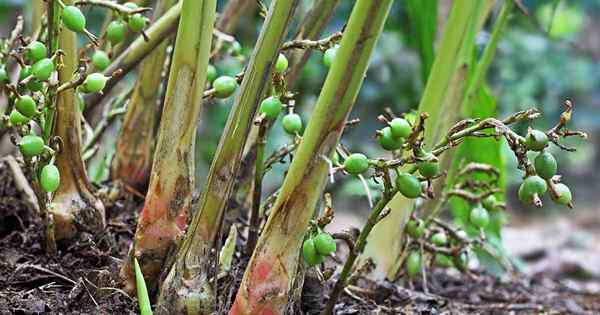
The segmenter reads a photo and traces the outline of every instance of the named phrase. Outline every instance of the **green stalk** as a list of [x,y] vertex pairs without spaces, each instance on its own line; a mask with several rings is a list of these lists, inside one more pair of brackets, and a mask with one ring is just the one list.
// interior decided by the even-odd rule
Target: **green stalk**
[[323,157],[331,155],[337,144],[364,78],[372,51],[381,32],[392,2],[391,0],[358,0],[355,5],[343,36],[334,62],[329,72],[311,118],[290,168],[245,273],[230,315],[263,314],[283,314],[286,310],[289,292],[292,287],[298,265],[299,249],[318,200],[323,190],[328,172],[328,166]]
[[264,156],[267,139],[267,133],[269,129],[268,122],[264,121],[260,123],[258,135],[258,139],[256,143],[256,152],[254,172],[254,179],[252,195],[252,206],[250,214],[249,230],[246,245],[246,251],[247,255],[251,255],[255,247],[258,238],[260,225],[260,219],[261,215],[260,211],[262,191],[262,183],[264,175]]
[[184,0],[182,15],[177,35],[163,109],[159,134],[154,155],[149,187],[136,232],[135,241],[121,273],[126,282],[126,289],[132,292],[134,283],[133,257],[137,257],[150,288],[154,288],[168,253],[175,245],[175,240],[182,235],[187,221],[187,215],[191,206],[195,171],[193,148],[197,125],[202,106],[202,99],[205,83],[216,5],[216,0]]
[[329,297],[329,299],[323,314],[327,315],[332,314],[337,300],[345,287],[350,276],[355,262],[364,249],[367,243],[367,239],[372,230],[379,220],[382,212],[386,207],[389,202],[396,193],[396,191],[392,190],[390,191],[386,191],[381,199],[380,199],[372,210],[354,245],[353,249],[349,253],[339,277],[335,284]]
[[[167,54],[168,41],[163,41],[142,63],[134,90],[127,107],[127,111],[117,143],[115,155],[112,166],[111,174],[113,178],[144,192],[150,176],[155,135],[159,114],[158,99],[164,65]],[[176,0],[157,0],[154,17],[158,19],[161,15],[177,2]]]
[[[56,157],[56,165],[59,170],[61,179],[59,188],[55,193],[49,210],[54,219],[55,229],[55,236],[56,240],[72,238],[82,231],[97,233],[103,230],[105,225],[104,208],[102,203],[92,193],[92,189],[87,176],[81,155],[80,130],[80,114],[75,95],[75,90],[71,88],[63,91],[56,96],[56,111],[54,117],[53,135],[61,139],[60,149]],[[59,86],[71,80],[77,68],[78,61],[77,48],[77,34],[63,27],[58,32],[58,47],[64,52],[63,65],[58,71]],[[71,4],[73,0],[62,0],[67,5]],[[55,5],[53,14],[60,14]]]
[[298,1],[276,0],[271,2],[268,15],[262,29],[242,82],[239,95],[237,96],[210,168],[204,192],[181,247],[178,252],[176,260],[162,286],[158,306],[175,311],[179,314],[210,314],[214,312],[214,295],[209,272],[213,263],[213,256],[211,252],[217,244],[217,237],[221,229],[223,215],[239,169],[242,154],[252,122],[266,86],[266,81],[270,80],[274,62],[277,58],[280,46]]
[[89,114],[102,99],[104,95],[108,95],[114,86],[127,74],[160,44],[175,32],[182,8],[182,2],[180,1],[168,10],[145,31],[149,38],[147,42],[142,36],[138,36],[129,46],[126,50],[113,60],[111,64],[103,73],[107,76],[112,76],[107,82],[103,93],[97,93],[87,96],[85,100],[86,105],[85,114]]
[[[456,86],[462,84],[467,73],[465,67],[461,66],[460,62],[465,54],[472,53],[476,31],[483,23],[482,15],[488,11],[489,6],[494,0],[484,1],[458,1],[454,2],[448,21],[444,29],[444,33],[423,94],[419,107],[419,113],[429,113],[425,126],[425,144],[430,145],[436,143],[441,136],[441,132],[456,120],[459,109],[451,103],[458,103],[456,97]],[[390,203],[391,213],[378,224],[373,230],[361,259],[372,258],[377,267],[375,274],[375,278],[393,277],[398,265],[398,260],[402,246],[402,228],[414,206],[414,200],[405,198],[398,193]]]
[[[316,0],[310,10],[306,15],[301,22],[297,32],[294,37],[295,40],[304,39],[314,40],[318,39],[325,28],[340,0]],[[291,87],[303,69],[311,54],[312,50],[308,49],[297,49],[288,54],[288,61],[291,66],[286,75],[286,84]]]
[[[239,213],[257,206],[253,204],[252,191],[256,191],[254,187],[255,177],[255,167],[256,163],[258,135],[259,127],[253,126],[248,137],[244,151],[242,166],[237,176],[237,181],[232,198],[234,201],[230,203],[233,207],[227,210],[227,218],[237,218]],[[317,39],[326,25],[332,14],[335,7],[339,0],[317,0],[309,12],[301,22],[298,31],[293,39]],[[293,86],[295,80],[311,54],[311,49],[302,50],[298,49],[292,50],[288,57],[290,66],[287,72],[285,82],[288,87]]]

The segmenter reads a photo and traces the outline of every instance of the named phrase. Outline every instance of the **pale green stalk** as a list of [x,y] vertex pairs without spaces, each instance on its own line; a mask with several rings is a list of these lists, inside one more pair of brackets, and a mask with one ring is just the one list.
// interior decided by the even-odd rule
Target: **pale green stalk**
[[214,290],[210,281],[210,272],[216,256],[210,253],[219,245],[217,237],[220,233],[223,217],[241,162],[241,157],[253,119],[267,83],[271,78],[272,70],[288,25],[298,1],[282,0],[271,1],[269,12],[244,75],[239,94],[236,98],[211,166],[203,194],[189,228],[177,255],[176,260],[162,286],[159,299],[159,308],[173,310],[179,314],[211,314],[215,311]]
[[371,54],[382,31],[392,0],[358,0],[355,5],[341,41],[341,45],[327,77],[304,135],[292,162],[278,196],[273,206],[267,223],[260,237],[256,248],[247,268],[230,315],[268,314],[284,314],[297,271],[300,247],[317,202],[323,191],[328,173],[328,165],[324,158],[331,155],[337,144],[363,81]]
[[[127,112],[125,116],[117,143],[111,171],[111,177],[141,191],[145,190],[151,171],[154,142],[160,107],[158,98],[161,87],[163,70],[167,54],[168,41],[163,41],[142,63],[134,90],[127,106]],[[177,0],[158,0],[155,10],[155,20],[163,15],[165,11],[175,4]]]
[[150,182],[143,209],[139,219],[133,246],[120,274],[126,280],[126,289],[132,293],[134,284],[133,257],[137,258],[150,288],[155,287],[168,254],[175,246],[175,240],[183,234],[187,221],[187,215],[191,206],[194,186],[195,170],[193,148],[198,119],[203,105],[203,94],[205,83],[217,0],[184,0],[181,20],[178,29],[157,141],[154,155]]

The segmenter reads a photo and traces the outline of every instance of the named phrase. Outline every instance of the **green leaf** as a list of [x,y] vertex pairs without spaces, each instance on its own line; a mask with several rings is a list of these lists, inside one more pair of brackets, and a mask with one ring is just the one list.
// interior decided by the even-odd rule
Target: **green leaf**
[[437,28],[437,0],[410,0],[406,2],[406,8],[409,18],[412,31],[412,37],[416,41],[421,61],[422,81],[426,82],[433,64],[434,58],[434,45]]
[[134,265],[136,282],[136,286],[137,294],[140,310],[140,315],[152,315],[153,313],[151,307],[150,301],[146,285],[141,269],[137,260],[134,256]]

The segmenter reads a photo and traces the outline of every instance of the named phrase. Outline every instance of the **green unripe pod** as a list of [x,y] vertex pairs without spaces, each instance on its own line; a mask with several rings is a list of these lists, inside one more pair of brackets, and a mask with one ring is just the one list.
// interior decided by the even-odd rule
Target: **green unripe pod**
[[74,32],[83,32],[86,26],[86,19],[82,12],[78,8],[70,5],[63,8],[62,16],[62,20],[65,27]]
[[352,175],[357,175],[361,174],[365,172],[369,169],[369,163],[368,159],[364,154],[360,153],[354,153],[347,157],[343,165],[345,171]]
[[468,269],[469,265],[469,257],[468,253],[464,252],[462,252],[457,256],[455,256],[452,258],[454,266],[458,269],[462,271]]
[[55,69],[53,61],[49,58],[43,58],[32,65],[31,70],[32,75],[38,80],[41,81],[46,81],[48,80]]
[[407,173],[400,173],[396,178],[396,185],[400,193],[407,198],[413,199],[419,197],[422,191],[421,183],[416,177],[411,174]]
[[542,150],[548,145],[548,140],[549,142],[547,135],[543,132],[539,130],[531,129],[528,133],[525,140],[526,145],[529,150],[537,151],[541,151]]
[[134,32],[139,32],[143,30],[146,27],[147,21],[146,17],[139,13],[135,13],[129,17],[128,24],[129,28]]
[[284,130],[289,134],[294,135],[298,133],[302,130],[303,125],[301,117],[298,114],[294,113],[289,113],[283,117],[282,124]]
[[221,76],[214,80],[213,84],[214,92],[214,96],[218,98],[226,98],[230,96],[234,93],[238,86],[237,81],[233,77],[225,76]]
[[38,136],[32,135],[25,135],[19,143],[19,147],[22,154],[26,157],[32,157],[36,156],[40,154],[44,151],[44,142],[42,138]]
[[209,64],[207,68],[207,81],[212,83],[217,77],[218,74],[216,69],[213,65]]
[[25,79],[31,75],[31,68],[30,66],[26,66],[26,67],[20,69],[19,76],[19,81],[21,81]]
[[27,95],[23,95],[19,97],[18,97],[16,102],[15,104],[15,108],[23,115],[31,118],[33,116],[37,114],[37,105],[36,103],[31,96]]
[[109,77],[104,76],[102,73],[93,73],[88,75],[81,86],[81,91],[85,93],[90,93],[101,92],[104,88]]
[[44,86],[43,83],[34,78],[33,78],[27,82],[27,83],[26,88],[33,92],[40,91],[42,90]]
[[544,179],[551,179],[557,172],[557,163],[554,157],[551,153],[547,152],[542,152],[534,159],[534,164],[537,175]]
[[407,223],[405,228],[406,232],[410,237],[414,239],[418,239],[424,234],[425,230],[425,223],[420,219],[416,220],[410,219]]
[[106,32],[106,36],[112,45],[115,45],[123,41],[125,38],[127,30],[127,26],[121,21],[117,20],[110,22],[107,27]]
[[43,190],[47,192],[53,192],[57,190],[60,184],[60,173],[57,167],[53,164],[50,164],[43,167],[40,176],[40,184]]
[[490,210],[494,209],[495,205],[496,205],[497,201],[496,197],[494,195],[490,195],[483,199],[482,204],[485,209]]
[[538,176],[529,176],[524,180],[519,189],[518,194],[520,200],[525,203],[531,203],[536,193],[540,199],[547,190],[547,185],[544,179]]
[[418,274],[421,269],[421,256],[419,252],[415,250],[413,250],[409,255],[406,262],[406,270],[409,277],[412,278]]
[[324,52],[323,59],[323,63],[326,67],[330,68],[334,61],[337,51],[339,48],[340,47],[336,45],[328,49]]
[[92,56],[91,60],[93,65],[96,70],[100,71],[104,71],[110,64],[110,59],[107,53],[101,50],[96,50]]
[[488,212],[486,209],[480,206],[477,206],[471,210],[470,215],[470,220],[472,224],[480,228],[484,228],[488,225],[490,220]]
[[392,134],[395,138],[404,138],[408,137],[411,133],[412,129],[408,121],[402,118],[394,118],[389,124]]
[[418,163],[418,168],[419,172],[423,177],[428,178],[432,178],[439,174],[439,164],[436,160],[435,156],[431,153],[427,153],[423,159],[425,160]]
[[391,151],[396,150],[401,148],[403,144],[403,138],[395,138],[392,134],[391,128],[390,127],[386,127],[381,130],[379,135],[378,136],[380,145],[386,150]]
[[283,73],[287,70],[288,66],[288,60],[285,55],[280,53],[277,58],[277,60],[275,66],[275,72],[279,73]]
[[553,201],[558,204],[565,205],[570,205],[572,200],[572,194],[569,188],[565,184],[561,183],[558,183],[554,185],[554,189],[557,194],[557,196],[553,195],[555,194],[550,194]]
[[7,70],[6,72],[6,67],[2,64],[0,64],[0,84],[9,82],[9,76]]
[[314,244],[318,253],[323,256],[327,256],[331,254],[336,253],[335,252],[337,248],[336,243],[334,239],[330,234],[323,232],[317,235],[314,239]]
[[273,120],[277,119],[277,118],[281,111],[283,106],[281,102],[278,97],[272,96],[270,96],[262,101],[260,105],[260,110],[259,108],[260,113],[264,114],[267,119],[272,121]]
[[92,93],[101,92],[104,88],[109,77],[104,76],[102,73],[93,73],[89,75],[88,75],[84,81],[82,85],[82,91],[86,93]]
[[32,41],[26,48],[26,50],[24,56],[27,61],[34,63],[46,57],[47,55],[47,50],[46,46],[42,43],[38,41]]
[[306,261],[308,265],[313,266],[317,265],[323,262],[323,258],[317,251],[314,240],[312,238],[308,238],[310,239],[305,240],[302,248],[304,260]]
[[20,112],[15,109],[13,109],[10,114],[9,116],[9,120],[11,124],[11,125],[16,126],[28,123],[30,120],[30,118],[21,114]]
[[431,243],[437,246],[443,246],[447,244],[448,243],[448,239],[446,233],[442,232],[437,232],[439,233],[435,233],[431,238]]
[[444,268],[449,268],[453,266],[453,263],[451,258],[443,254],[437,253],[435,256],[435,261],[437,266]]

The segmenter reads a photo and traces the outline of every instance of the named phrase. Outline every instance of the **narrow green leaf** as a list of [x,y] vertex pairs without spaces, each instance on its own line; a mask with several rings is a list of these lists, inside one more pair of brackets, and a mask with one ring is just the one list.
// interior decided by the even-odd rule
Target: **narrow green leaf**
[[416,45],[418,49],[421,61],[421,70],[423,83],[425,82],[429,76],[430,71],[434,61],[434,45],[437,28],[437,0],[408,0],[406,3],[406,8],[409,18],[411,27],[412,38],[416,41]]
[[137,260],[134,256],[134,266],[135,270],[136,286],[137,294],[140,310],[140,315],[152,315],[153,313],[151,307],[150,301],[146,285],[141,269]]

